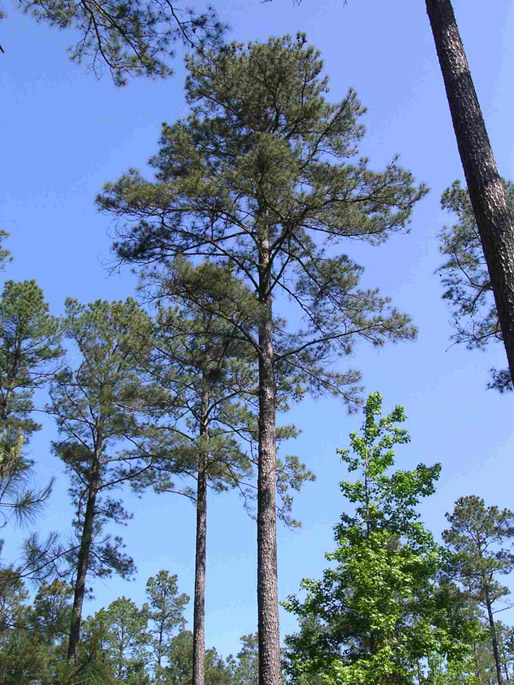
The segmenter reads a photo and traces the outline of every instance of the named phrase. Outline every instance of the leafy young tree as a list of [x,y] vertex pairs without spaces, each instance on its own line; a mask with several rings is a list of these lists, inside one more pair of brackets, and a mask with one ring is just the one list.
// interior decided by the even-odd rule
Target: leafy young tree
[[[441,252],[446,258],[445,263],[439,268],[445,288],[443,297],[449,301],[453,310],[454,325],[456,330],[454,338],[457,343],[463,343],[470,349],[485,349],[488,344],[503,341],[502,333],[493,296],[491,283],[475,218],[468,193],[459,182],[455,182],[442,196],[442,207],[455,215],[456,221],[453,225],[444,228],[441,234]],[[491,386],[504,392],[513,388],[512,380],[508,370],[497,371],[493,369]],[[514,209],[514,186],[510,183],[505,183],[510,212]]]
[[420,465],[413,471],[391,470],[394,465],[394,446],[409,442],[408,432],[397,425],[405,420],[404,408],[397,406],[390,415],[381,416],[382,399],[379,393],[369,395],[364,412],[365,418],[361,434],[351,433],[351,450],[340,450],[341,457],[356,480],[341,482],[342,495],[356,507],[353,514],[344,513],[335,529],[337,549],[326,557],[336,565],[325,571],[321,581],[304,580],[302,586],[308,592],[305,602],[291,596],[285,606],[299,617],[301,632],[287,638],[288,670],[293,682],[354,683],[412,683],[422,669],[432,668],[442,662],[455,669],[466,655],[468,638],[473,634],[473,625],[461,618],[456,594],[437,583],[441,562],[441,554],[430,533],[420,523],[416,508],[421,499],[433,493],[441,467]]
[[[298,399],[307,391],[331,391],[353,402],[359,375],[356,371],[330,375],[325,366],[336,356],[350,353],[361,338],[379,346],[387,340],[412,339],[414,332],[407,318],[396,311],[376,290],[364,291],[357,288],[362,269],[336,248],[346,237],[379,243],[408,224],[414,203],[424,194],[424,187],[416,187],[410,174],[393,162],[382,172],[371,172],[365,160],[355,158],[363,129],[358,120],[363,110],[352,90],[340,104],[327,102],[328,80],[322,76],[321,55],[301,36],[270,39],[266,44],[232,45],[188,59],[187,97],[193,111],[185,120],[164,128],[159,152],[151,162],[156,171],[156,182],[145,181],[135,170],[106,187],[99,206],[120,218],[120,238],[115,246],[121,260],[137,263],[152,262],[178,254],[203,256],[229,263],[254,294],[258,318],[258,334],[242,326],[239,333],[255,348],[259,365],[258,564],[258,592],[261,683],[277,685],[280,679],[276,538],[276,380],[286,369],[295,370],[297,383],[291,383],[289,400]],[[292,326],[274,316],[274,305],[282,295],[298,307],[300,322]]]
[[159,683],[164,682],[163,675],[163,660],[167,655],[173,635],[178,630],[185,628],[185,620],[183,614],[186,605],[189,601],[189,596],[183,593],[178,595],[177,575],[170,575],[168,571],[162,570],[154,577],[149,578],[147,582],[146,591],[149,602],[144,608],[151,625],[149,629],[156,661],[155,672],[155,682]]
[[164,77],[173,74],[170,63],[174,55],[172,46],[179,41],[187,48],[201,49],[206,45],[217,43],[221,38],[225,28],[210,5],[204,12],[198,12],[180,7],[179,3],[156,0],[84,0],[80,2],[68,2],[64,0],[22,0],[19,5],[23,11],[33,16],[39,22],[60,28],[72,28],[78,35],[77,43],[69,50],[70,58],[79,63],[87,61],[89,69],[99,76],[106,67],[109,71],[116,85],[124,85],[130,76]]
[[494,615],[494,609],[499,600],[510,592],[498,581],[498,577],[510,573],[514,563],[514,553],[512,549],[512,541],[514,537],[514,513],[507,509],[500,510],[497,506],[486,507],[483,499],[476,496],[466,496],[458,499],[452,514],[446,514],[451,527],[443,532],[443,538],[452,555],[452,570],[456,578],[462,583],[469,594],[486,612],[498,683],[502,683],[501,657]]
[[74,599],[68,656],[69,660],[77,661],[81,618],[87,575],[110,575],[113,570],[125,577],[133,573],[133,561],[123,554],[121,538],[101,534],[107,522],[124,523],[129,516],[120,502],[107,494],[134,473],[133,463],[141,456],[137,444],[137,389],[139,385],[135,355],[151,344],[151,322],[135,302],[129,299],[125,302],[109,303],[101,300],[86,306],[72,300],[66,300],[66,316],[63,325],[66,337],[77,346],[78,362],[75,368],[67,367],[58,374],[51,386],[49,412],[54,415],[62,440],[53,444],[54,452],[64,462],[71,477],[70,493],[76,510],[75,527],[78,538],[77,554],[73,561],[75,566]]

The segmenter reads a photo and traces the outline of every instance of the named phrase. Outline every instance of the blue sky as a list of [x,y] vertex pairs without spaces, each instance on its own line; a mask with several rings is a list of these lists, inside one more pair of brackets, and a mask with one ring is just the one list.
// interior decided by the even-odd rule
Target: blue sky
[[[437,234],[448,218],[438,208],[441,192],[462,173],[441,78],[423,1],[344,0],[304,0],[298,8],[289,0],[262,3],[258,0],[218,0],[214,4],[231,27],[230,38],[240,41],[265,40],[268,36],[304,31],[324,57],[333,100],[340,100],[351,85],[368,109],[364,119],[367,131],[361,150],[378,169],[399,152],[402,164],[432,189],[415,210],[410,235],[396,236],[382,247],[348,246],[349,254],[366,267],[364,285],[381,288],[401,310],[410,313],[419,329],[418,341],[374,350],[361,345],[348,363],[362,370],[367,391],[382,391],[386,410],[398,402],[406,406],[412,442],[397,453],[399,467],[441,461],[443,469],[438,491],[422,508],[423,519],[437,534],[444,526],[444,515],[460,495],[478,494],[488,503],[514,508],[511,494],[514,471],[513,396],[501,396],[485,389],[490,366],[506,366],[501,348],[472,353],[450,344],[449,314],[435,270],[440,263]],[[0,226],[12,234],[8,244],[15,258],[3,278],[38,280],[55,314],[60,314],[67,295],[88,303],[96,298],[117,299],[132,295],[135,279],[127,270],[110,274],[110,220],[95,211],[93,200],[105,181],[114,180],[129,167],[142,168],[155,149],[162,121],[172,122],[187,112],[183,94],[183,66],[178,56],[175,79],[160,81],[137,80],[121,90],[68,61],[65,52],[74,34],[41,26],[18,12],[13,1],[0,25],[0,88],[3,95],[0,119],[2,146]],[[281,599],[297,590],[302,577],[318,577],[326,564],[322,555],[333,547],[332,528],[344,506],[337,484],[346,474],[335,452],[361,423],[360,415],[349,416],[336,400],[304,401],[286,418],[301,427],[302,435],[287,447],[314,470],[319,479],[297,496],[295,514],[304,522],[301,531],[279,530],[279,582]],[[207,642],[226,654],[238,650],[238,636],[256,630],[256,524],[246,516],[237,495],[210,496],[207,595]],[[507,0],[487,2],[454,0],[455,9],[500,170],[505,177],[514,178],[512,75],[514,71],[514,5]],[[146,579],[163,568],[179,575],[180,590],[193,594],[194,510],[182,497],[148,495],[141,499],[126,497],[134,518],[123,534],[140,572],[132,584],[114,579],[95,583],[95,598],[85,609],[91,612],[122,594],[142,603]],[[39,523],[41,530],[66,530],[72,516],[66,492],[66,477],[48,448],[55,431],[47,420],[30,447],[40,481],[56,476],[55,494]],[[8,556],[15,557],[25,531],[6,534]],[[282,634],[294,629],[294,620],[283,614]]]

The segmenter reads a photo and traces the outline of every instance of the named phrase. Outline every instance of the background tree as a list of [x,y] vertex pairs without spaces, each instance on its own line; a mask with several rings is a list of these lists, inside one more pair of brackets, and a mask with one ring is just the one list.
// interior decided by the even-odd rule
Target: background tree
[[149,658],[147,647],[150,637],[147,628],[148,617],[146,611],[139,609],[132,600],[122,597],[110,603],[107,609],[102,609],[95,614],[94,621],[99,624],[104,634],[105,644],[115,668],[116,682],[139,684],[149,683],[149,679],[145,671]]
[[151,624],[149,631],[156,662],[155,671],[155,683],[165,682],[163,676],[163,660],[169,652],[172,638],[175,632],[185,627],[184,611],[190,597],[186,594],[178,594],[178,588],[177,575],[170,575],[168,571],[162,570],[154,577],[148,579],[146,589],[148,603],[144,608]]
[[[458,343],[463,343],[470,349],[485,349],[489,344],[503,341],[502,333],[493,296],[491,283],[475,218],[467,190],[458,181],[445,191],[442,198],[442,207],[454,215],[457,222],[441,231],[441,252],[446,258],[445,263],[439,268],[445,288],[443,297],[449,301],[453,311],[453,321],[456,332],[453,338]],[[512,379],[508,370],[497,371],[493,369],[491,386],[504,392],[513,388]],[[514,187],[508,181],[505,185],[510,212],[514,207]]]
[[[115,84],[119,86],[125,84],[129,76],[163,77],[173,74],[169,63],[174,56],[173,45],[178,42],[183,44],[186,48],[201,49],[206,45],[216,43],[221,39],[224,29],[213,8],[209,7],[202,13],[179,7],[178,3],[153,0],[123,2],[119,0],[84,0],[80,2],[67,2],[63,0],[22,0],[20,6],[23,11],[35,17],[36,21],[60,28],[72,28],[78,35],[78,40],[69,52],[71,59],[79,63],[86,61],[89,69],[99,76],[105,68],[109,70]],[[3,41],[4,48],[8,50],[7,43]]]
[[0,512],[4,525],[14,516],[18,519],[31,518],[50,494],[51,484],[43,488],[29,488],[28,483],[32,461],[26,458],[23,448],[29,441],[32,434],[41,427],[31,417],[34,408],[33,397],[36,390],[44,385],[56,370],[56,362],[62,354],[59,325],[56,319],[49,314],[49,308],[42,291],[34,281],[15,282],[6,281],[0,302]]
[[476,496],[466,496],[458,499],[452,514],[446,514],[451,527],[443,532],[443,538],[452,555],[452,571],[456,578],[462,583],[472,599],[486,612],[498,683],[503,683],[500,647],[494,617],[494,610],[499,600],[509,593],[509,589],[498,582],[498,577],[510,573],[513,567],[514,557],[512,550],[512,540],[514,536],[514,513],[507,509],[500,510],[497,506],[486,507],[483,499]]
[[[171,647],[169,654],[169,664],[166,670],[166,682],[170,685],[191,685],[193,676],[193,634],[189,631],[182,631],[172,640]],[[206,685],[231,685],[231,677],[229,668],[215,648],[208,648],[205,653],[205,668],[204,675]]]
[[[358,238],[377,243],[407,225],[414,204],[424,193],[424,188],[415,186],[411,175],[393,162],[381,174],[368,170],[366,160],[353,160],[363,130],[358,120],[363,110],[353,91],[339,104],[329,104],[325,97],[328,87],[319,54],[300,34],[296,40],[289,37],[272,39],[263,44],[233,45],[188,59],[187,100],[192,106],[192,115],[172,126],[164,126],[159,153],[151,162],[157,173],[156,183],[146,181],[135,171],[106,187],[99,206],[123,220],[116,248],[121,260],[138,263],[152,262],[177,254],[206,256],[230,263],[254,293],[259,319],[257,336],[244,328],[241,332],[258,353],[259,366],[258,573],[258,594],[261,683],[278,685],[280,678],[276,537],[276,461],[275,426],[277,377],[285,367],[295,369],[299,383],[291,386],[289,399],[297,399],[309,390],[329,390],[353,402],[359,373],[326,374],[326,365],[335,355],[348,354],[360,338],[381,346],[386,340],[412,339],[414,332],[408,321],[375,291],[358,290],[361,268],[335,249],[341,238]],[[274,309],[279,293],[297,306],[302,323],[291,327],[275,321]]]
[[236,658],[231,661],[231,685],[258,685],[259,676],[258,659],[258,634],[243,635],[240,639],[242,644],[241,649],[238,653]]
[[420,672],[444,664],[451,669],[458,668],[467,655],[469,639],[475,627],[466,621],[459,608],[458,597],[449,586],[438,586],[438,576],[441,565],[441,553],[432,536],[421,524],[416,509],[421,499],[433,493],[441,467],[420,465],[413,471],[391,470],[394,465],[394,445],[409,443],[408,433],[397,425],[405,420],[404,409],[398,405],[390,415],[381,416],[382,399],[379,393],[369,395],[364,412],[365,418],[361,434],[350,434],[351,450],[339,451],[350,472],[356,474],[356,480],[341,482],[343,496],[356,507],[353,514],[344,513],[335,529],[337,549],[326,557],[336,565],[325,571],[321,581],[304,580],[302,586],[308,593],[304,602],[292,596],[284,606],[298,616],[301,631],[287,639],[288,672],[293,682],[356,683],[412,683]]
[[67,367],[56,376],[51,387],[49,412],[54,415],[62,440],[54,444],[54,452],[65,464],[71,479],[70,493],[76,510],[74,523],[78,539],[77,553],[73,560],[75,566],[74,599],[68,656],[70,660],[77,661],[81,618],[87,575],[110,575],[113,570],[125,577],[131,576],[134,569],[132,560],[123,553],[121,538],[102,534],[107,522],[124,523],[129,517],[120,500],[115,500],[106,494],[134,474],[133,462],[141,456],[137,443],[137,394],[138,380],[135,353],[140,358],[142,346],[151,346],[151,322],[134,300],[130,300],[110,304],[102,300],[86,306],[72,300],[66,300],[66,317],[63,323],[66,338],[76,346],[78,363],[75,368]]

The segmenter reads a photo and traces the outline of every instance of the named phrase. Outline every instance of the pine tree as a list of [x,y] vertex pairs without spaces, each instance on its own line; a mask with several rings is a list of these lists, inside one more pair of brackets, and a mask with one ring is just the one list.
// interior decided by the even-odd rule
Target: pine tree
[[15,282],[6,281],[0,302],[0,513],[4,519],[4,524],[14,515],[18,520],[33,516],[50,494],[51,484],[43,488],[33,489],[26,486],[32,463],[24,454],[24,446],[29,442],[30,436],[41,427],[32,419],[34,392],[48,381],[56,369],[56,362],[62,354],[58,321],[51,315],[42,291],[34,281]]
[[[70,492],[76,511],[74,524],[78,538],[77,553],[72,560],[75,567],[74,602],[68,656],[69,660],[77,661],[81,618],[87,575],[109,575],[114,571],[127,578],[133,571],[133,561],[123,553],[121,538],[101,534],[106,522],[124,523],[129,517],[120,500],[114,499],[107,494],[134,474],[133,464],[142,456],[137,443],[138,427],[137,418],[139,385],[136,357],[140,358],[142,349],[151,346],[151,322],[138,305],[131,299],[111,304],[102,300],[86,306],[72,300],[66,300],[66,317],[63,323],[66,338],[76,346],[78,364],[63,369],[55,378],[50,389],[51,402],[48,410],[55,417],[62,440],[53,445],[55,454],[64,462],[71,478]],[[132,450],[128,450],[124,441],[131,440]]]
[[[84,0],[80,2],[68,2],[64,0],[21,0],[20,8],[39,22],[62,29],[72,27],[77,35],[76,42],[69,52],[71,59],[80,64],[87,60],[87,66],[99,77],[106,68],[117,86],[125,85],[130,76],[164,77],[173,74],[170,63],[174,56],[173,45],[181,42],[187,49],[200,50],[221,40],[225,26],[218,20],[215,10],[210,6],[202,12],[181,8],[174,2],[161,3],[157,0],[136,1],[106,0]],[[0,48],[1,53],[9,48],[5,42]]]
[[[396,311],[376,290],[364,291],[357,288],[362,269],[336,248],[348,237],[377,244],[408,224],[414,203],[424,194],[424,188],[415,186],[411,175],[393,162],[382,172],[369,171],[366,160],[354,159],[363,130],[358,120],[364,110],[352,90],[340,104],[327,102],[328,81],[323,76],[320,55],[302,36],[271,39],[264,44],[232,45],[188,59],[187,100],[193,106],[190,116],[172,126],[164,126],[159,152],[152,161],[157,181],[148,183],[135,170],[107,188],[98,203],[122,221],[116,249],[122,261],[138,263],[152,262],[177,254],[204,256],[230,263],[254,294],[259,318],[257,335],[244,328],[241,332],[259,355],[258,574],[258,593],[261,684],[278,685],[280,676],[276,533],[276,436],[277,379],[287,368],[296,370],[298,382],[290,387],[289,400],[297,399],[309,390],[335,392],[353,403],[359,374],[353,371],[333,375],[326,372],[326,365],[337,356],[348,354],[361,338],[379,346],[387,340],[412,339],[414,332],[408,318]],[[298,309],[297,325],[289,327],[274,316],[274,302],[287,297]]]
[[145,685],[150,682],[145,670],[149,659],[149,655],[146,649],[150,639],[147,629],[148,617],[145,611],[139,609],[133,601],[124,596],[112,602],[106,609],[102,609],[94,615],[94,621],[100,628],[103,634],[105,647],[114,666],[116,682],[127,682],[141,685]]
[[509,206],[508,196],[498,170],[490,142],[457,23],[451,0],[425,0],[426,7],[445,86],[456,139],[488,273],[495,302],[499,325],[508,360],[510,381],[514,383],[514,217]]
[[[442,196],[442,207],[453,214],[457,220],[454,224],[444,228],[441,234],[441,252],[446,258],[445,263],[439,268],[445,288],[443,297],[449,301],[453,311],[453,321],[456,332],[453,337],[456,342],[465,344],[468,349],[484,349],[490,344],[504,341],[493,296],[491,283],[476,221],[467,190],[457,180]],[[509,369],[499,371],[491,369],[492,380],[489,386],[496,388],[501,392],[512,390],[513,386]],[[514,187],[512,183],[505,183],[510,212],[514,209]]]
[[494,296],[503,341],[505,345],[512,383],[514,381],[514,218],[510,210],[507,195],[495,161],[456,20],[451,0],[426,0],[426,5],[444,81],[457,142],[475,218]]
[[495,664],[498,683],[503,682],[498,634],[494,617],[494,609],[499,600],[509,593],[509,589],[498,582],[498,577],[510,573],[514,562],[514,553],[512,549],[512,541],[514,537],[514,513],[507,509],[500,510],[497,506],[486,507],[483,499],[476,496],[468,496],[457,499],[453,513],[446,515],[451,526],[443,532],[443,538],[452,555],[452,570],[456,578],[462,583],[472,599],[485,610]]
[[259,672],[258,663],[258,638],[257,634],[243,635],[240,639],[242,644],[241,649],[238,653],[236,659],[231,658],[231,685],[258,685]]
[[185,620],[183,614],[185,607],[189,601],[189,596],[185,594],[178,594],[177,575],[170,575],[168,571],[162,570],[154,577],[148,579],[146,587],[148,602],[143,608],[151,624],[149,631],[156,660],[155,673],[155,683],[164,682],[164,675],[163,659],[167,657],[173,635],[178,630],[183,630],[185,626]]
[[[145,487],[151,482],[158,492],[178,492],[192,499],[196,508],[196,542],[193,647],[193,684],[204,684],[206,563],[207,537],[207,487],[217,492],[237,487],[249,508],[253,499],[253,451],[256,438],[257,358],[254,348],[239,334],[244,321],[246,330],[250,330],[252,317],[255,323],[255,303],[251,292],[234,276],[232,269],[209,262],[194,266],[181,257],[165,265],[164,274],[146,273],[146,295],[158,303],[155,326],[155,345],[150,364],[145,365],[151,382],[158,386],[153,413],[155,444],[146,446],[149,452],[166,456],[152,458],[152,464],[137,482]],[[280,515],[285,522],[291,524],[291,489],[297,490],[312,476],[296,458],[289,457],[277,463],[277,484],[281,497]],[[194,479],[196,488],[174,486],[174,477]],[[293,427],[283,426],[277,432],[279,440],[295,435]]]

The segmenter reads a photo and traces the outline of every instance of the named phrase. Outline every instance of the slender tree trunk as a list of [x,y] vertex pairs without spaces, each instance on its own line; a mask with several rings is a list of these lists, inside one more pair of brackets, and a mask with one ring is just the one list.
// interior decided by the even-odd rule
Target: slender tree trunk
[[77,662],[83,602],[85,593],[86,579],[89,562],[89,556],[93,534],[93,525],[95,514],[95,506],[98,489],[98,482],[99,474],[97,469],[90,484],[79,551],[77,567],[77,574],[74,591],[74,601],[72,611],[72,619],[69,640],[67,660]]
[[[199,460],[196,505],[196,549],[195,572],[194,618],[193,633],[193,685],[204,685],[205,655],[205,601],[206,579],[206,551],[207,529],[207,456],[203,445],[201,445]],[[205,396],[202,400],[202,415],[200,425],[200,438],[201,442],[208,437],[208,427],[206,412],[206,400]]]
[[514,222],[509,210],[504,187],[497,168],[456,21],[451,0],[426,0],[426,7],[444,80],[456,137],[473,210],[476,220],[489,273],[512,380],[514,381]]
[[498,683],[500,685],[503,683],[502,674],[497,635],[489,592],[485,586],[484,592],[485,600],[489,623],[491,639]]
[[259,649],[259,685],[280,685],[281,680],[278,593],[277,547],[276,538],[276,445],[275,434],[276,390],[275,386],[271,286],[269,235],[265,235],[262,241],[260,260],[260,297],[263,308],[263,314],[260,322],[259,339],[260,352],[259,359],[259,450],[258,473],[258,515],[257,519],[258,539],[258,605]]
[[155,680],[157,684],[161,682],[162,667],[163,645],[163,623],[161,620],[159,627],[159,634],[157,652],[157,663],[155,673]]

